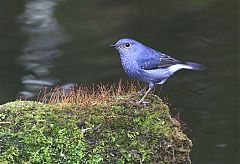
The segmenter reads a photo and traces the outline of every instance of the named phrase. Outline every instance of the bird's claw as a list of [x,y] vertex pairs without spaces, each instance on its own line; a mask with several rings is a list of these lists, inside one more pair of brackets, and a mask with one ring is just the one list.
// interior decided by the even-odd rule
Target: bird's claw
[[138,106],[143,106],[141,105],[147,106],[145,105],[149,104],[149,102],[143,101],[128,101],[132,104]]
[[149,104],[149,102],[143,101],[140,100],[140,101],[135,102],[138,104],[143,104],[144,105]]

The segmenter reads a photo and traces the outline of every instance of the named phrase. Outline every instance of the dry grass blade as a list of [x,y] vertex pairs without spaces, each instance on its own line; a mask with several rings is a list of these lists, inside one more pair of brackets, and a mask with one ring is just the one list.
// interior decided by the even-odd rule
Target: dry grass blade
[[106,103],[112,101],[118,97],[127,96],[131,94],[140,90],[141,86],[139,82],[135,81],[129,81],[123,82],[123,80],[118,81],[120,82],[111,85],[107,85],[85,86],[81,86],[83,85],[77,86],[77,85],[67,90],[62,88],[58,86],[48,91],[46,87],[44,91],[43,91],[39,93],[38,97],[38,101],[45,103],[51,104],[55,104],[59,103],[64,104],[68,104],[84,106],[95,105],[102,103]]

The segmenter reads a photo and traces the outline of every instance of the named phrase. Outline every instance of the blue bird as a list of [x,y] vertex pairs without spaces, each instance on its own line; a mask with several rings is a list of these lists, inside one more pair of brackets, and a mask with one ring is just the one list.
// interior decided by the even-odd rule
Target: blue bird
[[[161,84],[165,83],[167,79],[177,71],[183,69],[198,70],[202,70],[205,68],[201,64],[190,62],[183,62],[175,59],[165,54],[148,47],[141,43],[135,40],[129,38],[120,39],[116,44],[110,46],[117,48],[118,52],[119,52],[122,65],[124,70],[127,75],[133,78],[143,82],[148,83],[149,88],[148,89],[142,98],[142,99],[137,102],[138,104],[145,103],[144,100],[148,93],[153,89],[156,84]],[[142,93],[144,89],[139,92]]]

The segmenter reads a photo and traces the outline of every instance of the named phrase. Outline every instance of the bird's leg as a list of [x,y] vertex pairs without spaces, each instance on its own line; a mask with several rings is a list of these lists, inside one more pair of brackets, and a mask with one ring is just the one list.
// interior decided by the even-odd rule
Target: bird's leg
[[144,102],[144,100],[147,95],[151,90],[154,86],[153,84],[149,84],[149,88],[146,92],[142,98],[142,99],[137,102],[139,104],[146,103],[148,102]]
[[149,88],[146,92],[144,96],[143,96],[141,100],[138,101],[138,104],[146,103],[148,102],[144,102],[144,100],[147,95],[151,90],[152,88],[149,87]]
[[137,92],[133,94],[132,93],[132,97],[134,97],[138,96],[144,92],[146,90],[147,86],[145,86],[145,87],[138,92]]

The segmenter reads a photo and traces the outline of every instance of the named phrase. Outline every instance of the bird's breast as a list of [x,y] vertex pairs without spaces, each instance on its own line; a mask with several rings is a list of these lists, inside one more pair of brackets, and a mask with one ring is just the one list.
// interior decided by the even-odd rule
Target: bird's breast
[[124,57],[126,58],[121,58],[121,62],[124,70],[127,75],[134,78],[137,78],[139,74],[139,67],[136,62],[135,60],[128,58]]

